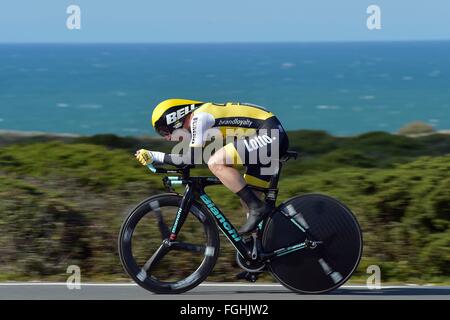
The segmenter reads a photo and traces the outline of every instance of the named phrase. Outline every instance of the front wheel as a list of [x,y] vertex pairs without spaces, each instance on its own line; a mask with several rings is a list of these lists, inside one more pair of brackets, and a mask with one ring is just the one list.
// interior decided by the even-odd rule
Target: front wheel
[[139,204],[126,218],[121,228],[118,241],[119,255],[123,266],[128,275],[140,286],[154,293],[173,294],[188,291],[204,281],[211,272],[216,262],[219,251],[219,237],[216,225],[213,218],[207,211],[203,212],[201,206],[194,201],[191,207],[190,212],[175,241],[169,241],[170,229],[175,219],[182,197],[175,194],[163,194],[151,197]]
[[318,194],[308,194],[292,198],[281,204],[267,221],[263,233],[263,247],[265,252],[272,252],[282,248],[290,247],[297,244],[314,242],[314,246],[307,246],[301,249],[288,252],[272,258],[268,265],[271,272],[276,279],[286,287],[296,292],[312,294],[328,292],[340,286],[348,280],[357,267],[361,258],[363,245],[362,240],[362,234],[356,218],[346,206],[332,197]]

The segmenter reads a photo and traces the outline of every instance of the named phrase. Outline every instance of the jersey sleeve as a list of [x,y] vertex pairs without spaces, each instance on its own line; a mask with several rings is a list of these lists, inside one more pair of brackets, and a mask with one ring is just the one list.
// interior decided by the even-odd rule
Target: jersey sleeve
[[199,112],[194,114],[191,120],[190,126],[191,130],[191,136],[190,147],[203,147],[206,141],[207,130],[214,126],[215,120],[213,115],[209,113],[205,112]]

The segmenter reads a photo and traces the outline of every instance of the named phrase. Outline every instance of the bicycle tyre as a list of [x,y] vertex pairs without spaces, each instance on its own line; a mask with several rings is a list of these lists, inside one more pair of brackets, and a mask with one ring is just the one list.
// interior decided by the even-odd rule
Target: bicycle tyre
[[346,282],[357,268],[361,258],[363,246],[362,232],[357,220],[349,208],[334,198],[320,194],[306,194],[294,197],[282,203],[266,222],[263,232],[262,242],[264,251],[269,252],[297,243],[303,242],[306,238],[306,234],[301,231],[283,212],[291,212],[299,224],[307,228],[308,232],[317,240],[324,242],[315,249],[305,248],[271,260],[268,264],[269,270],[276,279],[283,285],[294,292],[310,294],[317,294],[332,291]]
[[138,224],[151,210],[157,203],[158,210],[167,207],[179,207],[181,202],[182,196],[172,193],[167,193],[150,197],[140,203],[128,214],[121,227],[118,239],[119,256],[125,272],[140,286],[149,291],[159,294],[177,294],[185,292],[195,287],[205,280],[212,271],[218,258],[220,247],[218,230],[214,219],[208,211],[202,209],[202,205],[194,201],[191,206],[189,215],[193,215],[202,225],[204,229],[206,237],[205,250],[202,261],[196,270],[186,278],[173,282],[160,281],[152,275],[145,272],[137,263],[133,255],[132,241],[133,235]]

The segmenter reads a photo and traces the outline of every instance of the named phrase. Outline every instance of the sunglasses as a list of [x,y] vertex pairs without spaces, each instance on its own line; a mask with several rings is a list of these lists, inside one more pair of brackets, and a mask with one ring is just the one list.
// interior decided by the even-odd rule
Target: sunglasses
[[160,135],[165,136],[171,134],[171,133],[168,127],[161,127],[157,129],[157,131]]

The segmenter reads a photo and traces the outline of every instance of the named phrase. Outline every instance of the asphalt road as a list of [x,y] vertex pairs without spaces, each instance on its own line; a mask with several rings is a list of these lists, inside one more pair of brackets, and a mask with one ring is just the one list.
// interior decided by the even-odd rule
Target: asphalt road
[[169,300],[264,300],[333,300],[402,299],[425,300],[429,299],[444,300],[450,300],[450,286],[418,286],[414,285],[394,286],[384,286],[380,289],[369,289],[365,286],[354,286],[350,285],[344,286],[328,294],[316,295],[306,295],[294,293],[277,284],[255,284],[233,283],[226,284],[214,283],[205,283],[186,293],[179,295],[155,295],[131,283],[112,284],[90,283],[81,284],[81,289],[68,289],[66,283],[32,283],[28,282],[22,283],[12,282],[10,283],[0,283],[0,300],[9,300],[13,299],[32,300],[40,299],[51,300],[76,300],[80,299],[93,300],[99,299],[104,300]]

